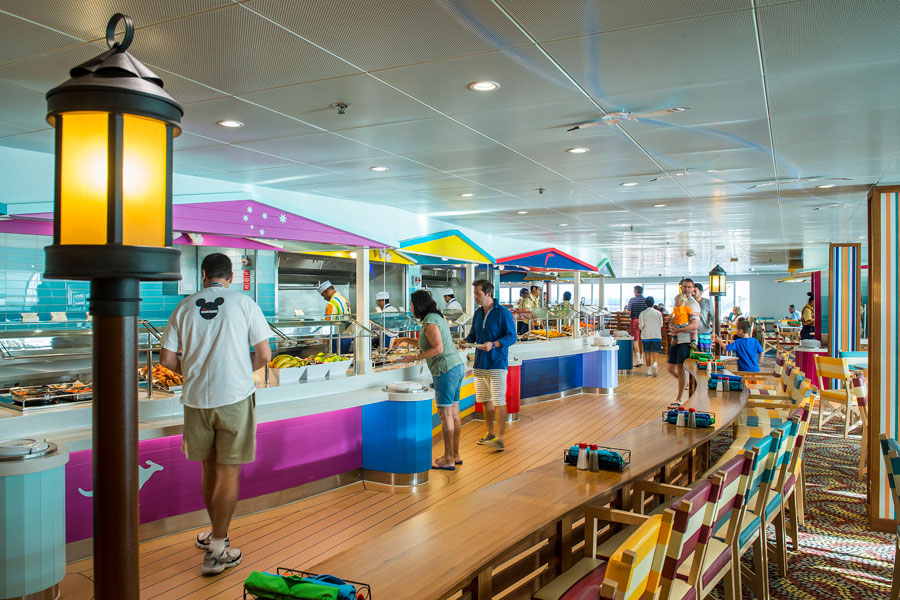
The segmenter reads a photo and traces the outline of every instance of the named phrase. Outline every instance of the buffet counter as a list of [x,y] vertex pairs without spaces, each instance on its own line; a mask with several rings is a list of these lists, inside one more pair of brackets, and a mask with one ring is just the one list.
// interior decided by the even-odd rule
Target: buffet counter
[[[418,485],[427,481],[430,468],[433,436],[440,434],[440,422],[434,402],[431,377],[424,363],[390,365],[365,374],[340,373],[337,377],[304,382],[259,383],[256,391],[257,457],[243,469],[237,516],[279,505],[363,479],[393,485]],[[147,539],[201,525],[208,520],[200,491],[200,463],[187,461],[182,452],[183,411],[179,393],[154,391],[150,398],[145,389],[139,390],[139,470],[141,539]],[[0,410],[0,438],[42,438],[65,445],[71,452],[65,475],[66,513],[66,534],[69,561],[89,554],[92,531],[92,403],[84,403],[55,406],[24,413],[6,409]],[[546,341],[520,343],[510,349],[510,375],[517,380],[509,389],[517,397],[510,405],[518,416],[520,391],[526,401],[560,396],[592,386],[598,375],[602,357],[614,359],[616,352],[594,347],[594,338],[560,338]],[[476,412],[471,349],[466,362],[469,367],[461,391],[460,414],[469,419]],[[409,381],[427,386],[425,390],[408,393],[387,390],[389,385]]]
[[[509,368],[507,376],[507,412],[509,421],[517,421],[521,406],[543,401],[552,400],[584,392],[610,394],[617,386],[617,355],[615,346],[610,348],[598,346],[598,338],[592,336],[579,338],[564,337],[541,341],[520,342],[509,349]],[[482,406],[475,403],[475,414],[482,413]]]
[[[306,382],[260,385],[256,391],[257,459],[242,470],[240,500],[236,514],[244,514],[275,506],[363,479],[399,485],[420,484],[427,480],[431,462],[434,405],[430,374],[424,363],[391,365],[371,373]],[[154,391],[150,399],[145,390],[139,391],[139,470],[141,539],[146,539],[200,525],[208,519],[200,491],[200,463],[187,461],[182,452],[183,411],[179,394]],[[92,531],[92,412],[90,403],[52,407],[31,413],[0,409],[0,439],[31,437],[64,443],[71,452],[65,475],[66,515],[66,537],[69,561],[89,554]],[[410,393],[386,391],[387,386],[403,381],[424,384],[425,389]],[[475,400],[470,374],[466,384]]]

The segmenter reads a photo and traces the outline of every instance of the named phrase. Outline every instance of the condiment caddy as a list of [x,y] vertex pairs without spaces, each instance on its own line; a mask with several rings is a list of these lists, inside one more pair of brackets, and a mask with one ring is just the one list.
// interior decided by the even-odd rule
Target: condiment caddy
[[662,421],[673,425],[691,428],[705,428],[712,427],[715,423],[715,413],[712,412],[698,411],[694,408],[686,409],[682,407],[675,407],[662,412]]
[[601,446],[597,444],[590,444],[582,442],[574,445],[564,451],[564,463],[568,466],[572,466],[580,470],[588,470],[594,472],[605,470],[621,472],[630,464],[631,456],[631,450]]

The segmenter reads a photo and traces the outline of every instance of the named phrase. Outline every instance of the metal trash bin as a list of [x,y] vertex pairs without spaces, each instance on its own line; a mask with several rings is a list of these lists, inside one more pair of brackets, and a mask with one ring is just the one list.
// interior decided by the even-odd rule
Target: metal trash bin
[[65,574],[65,466],[69,459],[69,452],[65,447],[51,442],[28,439],[0,439],[0,598],[54,599],[59,597],[59,584]]

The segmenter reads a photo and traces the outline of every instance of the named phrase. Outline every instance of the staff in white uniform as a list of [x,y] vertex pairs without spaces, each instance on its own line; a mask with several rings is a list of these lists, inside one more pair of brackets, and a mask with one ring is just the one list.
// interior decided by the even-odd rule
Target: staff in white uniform
[[442,290],[443,297],[446,303],[446,311],[457,311],[462,312],[463,308],[459,301],[455,299],[453,289],[448,287]]
[[399,312],[397,308],[391,305],[389,293],[384,291],[376,293],[376,313],[386,313],[390,312],[395,313]]
[[[376,312],[380,314],[383,313],[399,313],[398,309],[390,304],[390,297],[388,292],[384,291],[376,293]],[[382,349],[389,348],[394,337],[383,331],[382,332],[379,339],[379,344]]]

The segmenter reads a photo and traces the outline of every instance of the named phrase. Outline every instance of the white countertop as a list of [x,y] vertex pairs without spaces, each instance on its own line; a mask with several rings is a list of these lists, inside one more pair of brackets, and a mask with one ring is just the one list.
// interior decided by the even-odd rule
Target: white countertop
[[[257,422],[262,423],[361,406],[388,400],[388,393],[382,389],[390,383],[401,381],[418,381],[431,386],[432,380],[424,361],[412,364],[387,367],[372,373],[308,382],[258,386],[256,394]],[[22,413],[0,408],[0,438],[45,438],[52,441],[65,443],[71,452],[91,448],[92,404],[86,403],[81,405],[56,407],[31,413]],[[183,412],[179,394],[157,393],[149,400],[141,390],[139,396],[139,439],[149,439],[182,434]],[[598,351],[592,344],[593,337],[577,338],[565,338],[517,344],[510,349],[510,364],[519,364],[525,360]],[[471,349],[460,354],[474,353]]]

